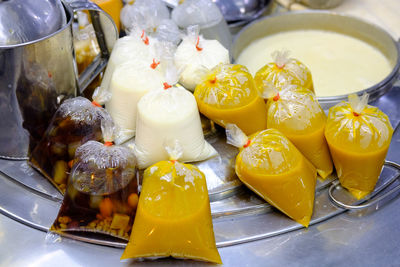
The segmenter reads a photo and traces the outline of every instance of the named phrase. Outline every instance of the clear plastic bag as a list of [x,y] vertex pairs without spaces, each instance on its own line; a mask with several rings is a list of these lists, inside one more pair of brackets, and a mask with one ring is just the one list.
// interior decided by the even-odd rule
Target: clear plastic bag
[[180,43],[182,34],[178,27],[174,21],[170,19],[164,19],[162,20],[161,20],[154,32],[151,36],[162,42],[170,42],[175,45],[177,45]]
[[217,5],[210,0],[186,0],[181,4],[179,5],[172,10],[171,17],[181,29],[185,29],[190,26],[199,25],[201,34],[206,38],[210,40],[218,40],[225,48],[229,50],[232,42],[232,37],[227,24]]
[[78,73],[81,73],[94,59],[98,55],[100,51],[94,30],[93,25],[88,22],[87,14],[83,12],[78,12],[78,16],[79,28],[78,32],[74,34],[74,42],[73,42],[76,55],[76,60],[78,68]]
[[148,33],[153,32],[160,25],[162,20],[170,18],[170,14],[168,9],[164,2],[160,0],[137,0],[131,5],[127,4],[122,8],[121,13],[121,22],[127,32],[131,32],[133,28],[137,25]]
[[333,165],[329,150],[324,133],[326,121],[326,115],[318,102],[315,95],[308,89],[294,85],[284,87],[281,91],[271,92],[267,92],[268,100],[267,105],[268,117],[267,122],[268,128],[274,128],[282,132],[303,154],[317,169],[320,176],[324,179],[333,172]]
[[119,129],[116,139],[116,143],[120,144],[133,137],[136,131],[136,124],[137,104],[141,98],[149,91],[162,88],[165,81],[165,67],[166,63],[173,54],[176,47],[169,43],[157,43],[155,57],[151,60],[139,59],[126,62],[116,67],[111,80],[110,91],[112,94],[111,100],[106,103],[106,108],[114,120]]
[[109,90],[110,85],[112,76],[114,71],[117,66],[122,64],[126,62],[142,60],[151,62],[154,57],[153,44],[154,40],[150,37],[142,30],[141,32],[139,28],[135,28],[131,35],[118,39],[114,46],[105,71],[103,79],[101,85],[102,90]]
[[295,85],[303,87],[308,89],[314,92],[313,82],[310,70],[302,63],[296,59],[292,58],[289,58],[289,51],[275,51],[272,55],[274,62],[267,64],[257,71],[254,77],[255,82],[258,90],[262,94],[265,89],[276,88],[280,90],[287,85]]
[[170,60],[169,65],[166,70],[166,81],[163,88],[152,90],[142,97],[138,103],[137,110],[136,135],[135,142],[135,153],[138,160],[138,166],[142,169],[147,167],[159,161],[170,158],[164,149],[164,142],[174,139],[178,140],[183,148],[183,154],[181,158],[182,162],[189,162],[205,160],[216,155],[216,151],[204,138],[202,127],[196,101],[193,95],[189,91],[182,87],[173,86],[178,80],[179,72]]
[[49,230],[56,233],[73,233],[73,232],[102,234],[128,240],[136,211],[138,200],[138,183],[135,166],[136,162],[133,152],[129,148],[113,145],[113,129],[112,122],[108,121],[102,121],[102,128],[104,143],[94,141],[90,141],[84,144],[77,149],[73,167],[68,182],[67,190],[57,218]]
[[387,116],[376,107],[368,105],[368,95],[364,94],[360,99],[357,95],[350,95],[347,102],[343,101],[330,109],[325,130],[325,134],[336,170],[339,179],[342,186],[348,189],[353,196],[360,199],[372,192],[379,177],[391,140],[393,129]]
[[216,40],[207,40],[199,35],[199,27],[197,26],[189,26],[187,29],[187,35],[178,47],[175,56],[175,63],[177,67],[183,69],[179,82],[187,89],[193,91],[199,81],[199,77],[201,72],[204,68],[211,69],[221,63],[229,64],[229,51]]
[[269,129],[257,132],[248,137],[235,125],[228,124],[226,130],[228,143],[238,147],[241,150],[236,158],[235,171],[241,181],[249,188],[275,207],[297,222],[307,227],[310,221],[312,215],[314,202],[314,195],[316,180],[316,169],[297,149],[282,133],[275,129]]
[[247,135],[267,128],[267,112],[265,106],[264,101],[258,93],[251,75],[245,66],[234,64],[220,64],[211,70],[208,74],[203,77],[201,81],[196,87],[194,94],[197,101],[198,107],[201,113],[218,124],[224,127],[228,123],[232,123],[238,125]]
[[29,161],[31,165],[37,169],[48,179],[55,185],[60,192],[64,193],[66,188],[67,178],[69,174],[72,162],[75,157],[75,152],[78,147],[90,140],[102,141],[101,124],[102,121],[112,121],[110,115],[100,105],[109,100],[110,95],[106,92],[97,89],[93,96],[94,101],[92,102],[82,97],[78,97],[65,100],[60,106],[54,115],[42,139],[31,153]]
[[177,162],[184,152],[175,140],[173,146],[167,147],[170,157],[170,161],[161,161],[147,168],[144,173],[143,183],[136,216],[129,242],[123,254],[121,259],[155,257],[170,257],[192,259],[212,262],[222,264],[221,259],[215,245],[210,206],[205,176],[196,166]]

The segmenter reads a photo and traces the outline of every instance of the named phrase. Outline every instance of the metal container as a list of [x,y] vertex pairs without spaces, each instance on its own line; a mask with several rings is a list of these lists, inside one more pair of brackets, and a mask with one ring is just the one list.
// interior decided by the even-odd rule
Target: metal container
[[[53,5],[53,9],[48,8],[46,12],[33,8],[26,11],[25,6],[15,0],[0,1],[0,8],[7,4],[8,11],[14,3],[14,11],[9,13],[9,18],[3,19],[6,13],[2,13],[0,29],[13,25],[10,20],[15,24],[21,23],[28,26],[27,18],[19,20],[19,15],[30,14],[32,28],[14,27],[20,30],[15,36],[13,29],[1,31],[2,41],[0,46],[0,158],[21,159],[27,158],[29,152],[41,138],[54,112],[63,98],[74,97],[86,87],[99,73],[106,65],[109,52],[118,36],[118,32],[111,18],[96,5],[88,1],[69,1],[58,5],[63,9],[57,10],[57,4]],[[78,77],[73,48],[72,23],[73,19],[73,11],[89,10],[101,50],[101,55]],[[56,4],[56,0],[33,1],[39,7],[43,1],[49,5],[48,1]],[[65,16],[64,23],[56,20],[61,16]],[[60,13],[55,16],[47,12]]]
[[297,2],[300,2],[310,7],[310,8],[319,9],[328,9],[333,8],[339,5],[344,1],[342,0],[297,0]]
[[[260,38],[277,33],[286,31],[310,29],[332,31],[351,36],[359,39],[372,45],[381,51],[389,62],[393,69],[388,76],[378,83],[356,93],[360,95],[365,92],[370,95],[369,101],[373,101],[391,89],[399,74],[400,62],[400,53],[399,44],[384,30],[377,26],[351,16],[324,11],[308,11],[306,12],[295,12],[280,14],[263,18],[256,21],[246,26],[239,32],[234,41],[232,49],[233,60],[237,59],[241,52],[250,44],[254,41]],[[319,102],[325,110],[343,100],[347,100],[348,95],[339,95],[330,97],[318,97]]]

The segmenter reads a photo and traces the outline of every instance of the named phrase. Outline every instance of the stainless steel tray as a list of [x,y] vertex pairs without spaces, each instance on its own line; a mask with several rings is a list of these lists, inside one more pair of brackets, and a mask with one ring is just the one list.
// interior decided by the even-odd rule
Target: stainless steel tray
[[[224,247],[265,238],[289,232],[303,227],[279,212],[243,186],[226,187],[235,190],[227,190],[231,194],[220,197],[221,192],[227,192],[223,190],[218,191],[221,187],[215,187],[216,191],[210,193],[211,207],[215,236],[218,247]],[[25,161],[0,160],[0,213],[5,215],[19,222],[41,231],[47,232],[58,212],[61,202],[61,195],[47,180],[27,165]],[[329,198],[328,189],[336,178],[332,176],[324,181],[318,180],[315,199],[314,212],[310,225],[326,220],[347,210],[340,208],[332,203]],[[390,183],[385,192],[399,186],[400,182],[398,178],[400,171],[390,167],[385,166],[375,190],[379,190]],[[125,247],[127,241],[98,237],[87,237],[80,235],[67,234],[66,236],[73,239],[95,244],[98,244],[121,248]],[[400,137],[400,130],[397,126],[387,158],[391,161],[398,161],[399,157]],[[338,185],[334,193],[335,197],[348,204],[360,204]],[[223,141],[223,133],[219,132],[214,135],[208,136],[208,141],[213,144]],[[204,169],[204,165],[214,171],[215,170],[204,162],[199,167]],[[215,143],[211,138],[216,138]]]

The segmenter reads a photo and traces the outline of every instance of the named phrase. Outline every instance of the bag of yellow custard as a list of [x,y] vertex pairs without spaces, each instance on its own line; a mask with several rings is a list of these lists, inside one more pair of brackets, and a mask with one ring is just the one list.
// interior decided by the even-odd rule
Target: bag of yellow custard
[[263,97],[268,99],[267,106],[268,117],[267,122],[268,128],[275,128],[284,134],[316,168],[319,175],[324,179],[333,172],[333,165],[329,150],[324,133],[326,121],[326,116],[323,110],[319,104],[313,92],[308,89],[294,85],[288,85],[283,87],[280,91],[275,88],[265,88]]
[[282,51],[274,51],[272,54],[273,62],[267,64],[258,70],[254,77],[255,82],[257,88],[262,95],[265,87],[271,87],[281,89],[286,85],[292,84],[306,88],[314,92],[314,89],[311,72],[303,63],[298,60],[294,58],[289,58],[289,51],[286,50]]
[[253,77],[245,66],[234,64],[219,64],[206,74],[195,88],[194,94],[200,112],[207,117],[218,124],[223,127],[229,123],[235,124],[243,130],[247,135],[267,128],[267,115],[264,102],[262,98],[256,89]]
[[221,264],[222,262],[215,243],[208,192],[205,176],[196,166],[189,164],[184,164],[177,161],[183,155],[183,149],[176,140],[167,143],[166,149],[170,157],[170,161],[161,161],[147,168],[144,173],[142,188],[137,211],[129,242],[120,259],[135,258],[152,258],[169,257],[198,260]]
[[247,137],[236,125],[228,124],[226,130],[228,143],[239,148],[240,152],[236,158],[235,169],[237,175],[242,182],[254,192],[260,196],[269,203],[303,226],[308,227],[312,214],[313,210],[316,179],[316,169],[282,133],[275,129],[269,129],[257,132]]
[[376,107],[368,105],[368,95],[364,94],[359,98],[357,95],[353,94],[348,97],[348,102],[343,101],[330,109],[325,130],[325,134],[331,153],[338,177],[342,186],[347,189],[355,198],[360,199],[372,192],[381,172],[384,162],[391,140],[393,129],[387,116]]

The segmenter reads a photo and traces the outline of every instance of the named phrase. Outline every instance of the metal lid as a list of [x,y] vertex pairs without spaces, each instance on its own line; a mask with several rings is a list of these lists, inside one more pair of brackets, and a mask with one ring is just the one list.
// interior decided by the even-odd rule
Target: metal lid
[[45,37],[58,30],[66,23],[66,17],[63,5],[60,0],[0,0],[0,45],[10,45],[19,44],[36,40]]

